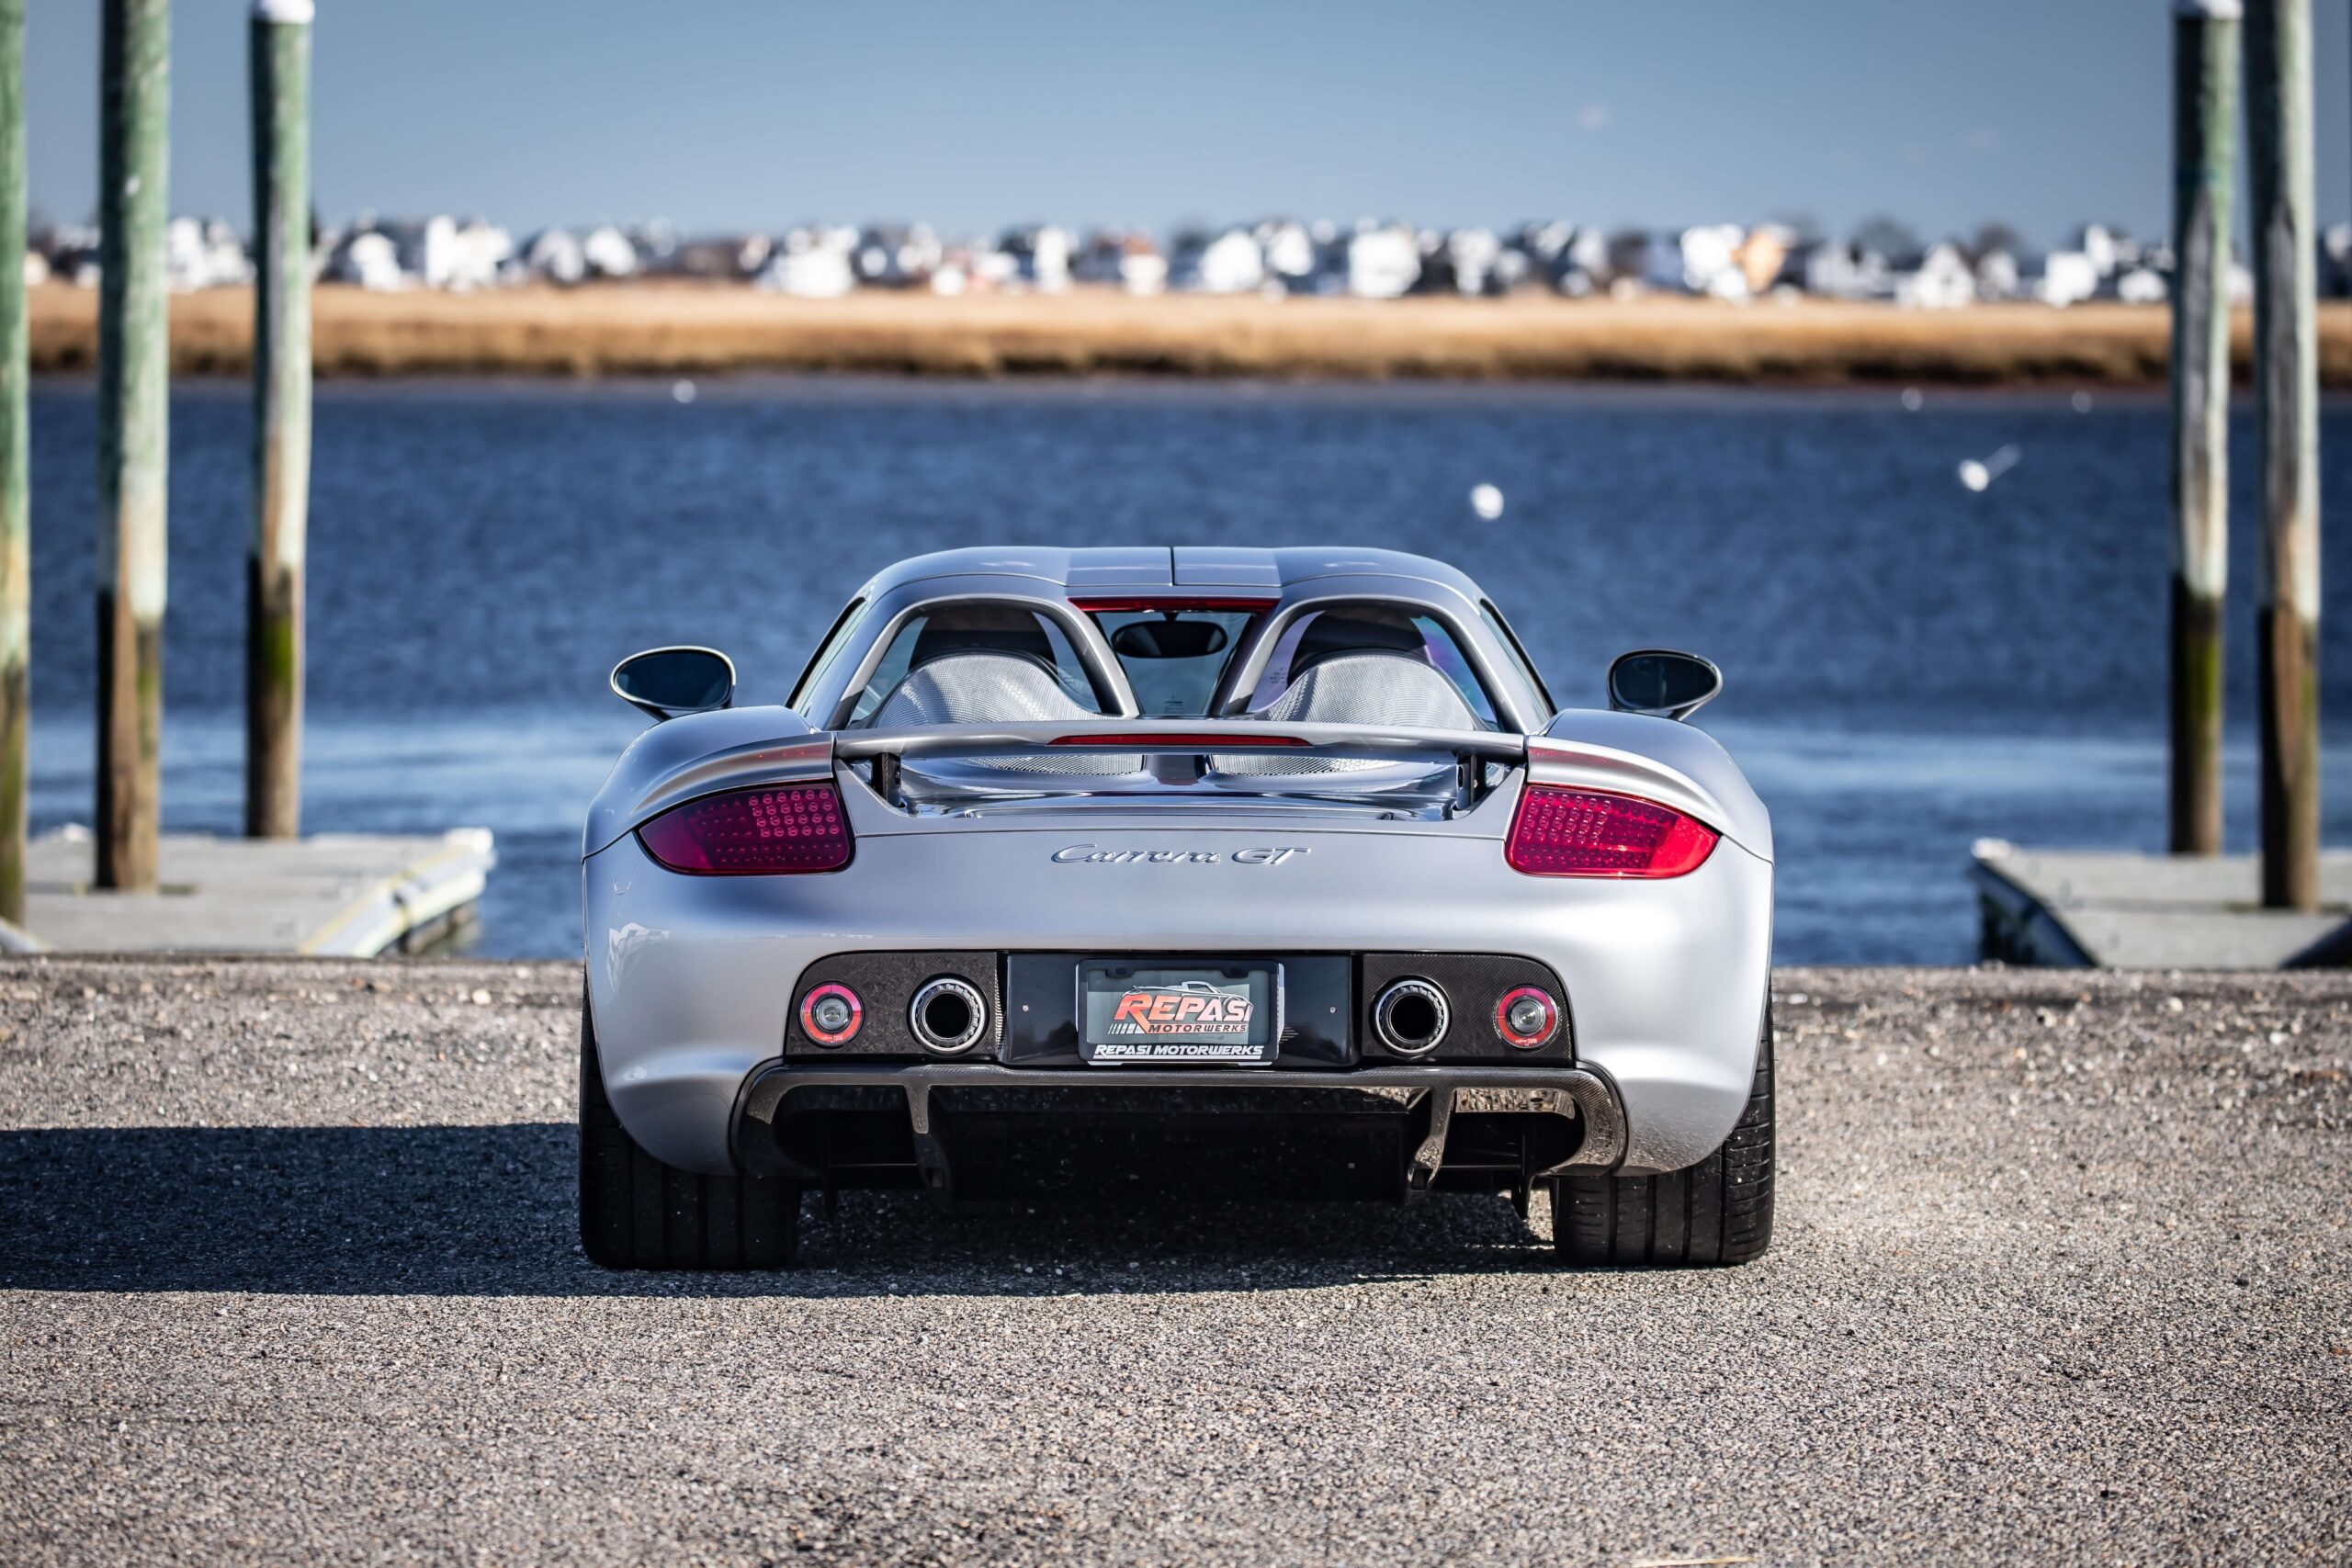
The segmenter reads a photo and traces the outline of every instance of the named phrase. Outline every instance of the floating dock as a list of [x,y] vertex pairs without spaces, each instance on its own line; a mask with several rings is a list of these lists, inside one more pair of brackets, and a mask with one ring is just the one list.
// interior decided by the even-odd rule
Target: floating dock
[[254,840],[167,833],[160,842],[159,886],[154,892],[109,892],[93,887],[95,852],[86,831],[47,834],[28,845],[26,934],[39,950],[55,953],[231,953],[361,957],[422,951],[470,922],[496,857],[490,830],[469,827],[435,836],[321,835],[295,840]]
[[2028,850],[1994,839],[1975,844],[1973,879],[1979,897],[1984,956],[2015,964],[2068,967],[2243,970],[2352,965],[2352,852],[2329,852],[2322,859],[2323,909],[2314,915],[2261,908],[2258,861],[2252,855],[2190,857],[2114,852]]

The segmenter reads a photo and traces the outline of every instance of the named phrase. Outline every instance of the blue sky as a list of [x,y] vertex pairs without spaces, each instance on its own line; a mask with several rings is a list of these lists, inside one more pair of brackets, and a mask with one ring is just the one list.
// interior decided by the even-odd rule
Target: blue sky
[[[2150,233],[2166,222],[2169,15],[2166,0],[1488,0],[1488,4],[1049,3],[791,4],[752,0],[321,0],[317,34],[315,190],[326,214],[481,212],[513,226],[664,216],[686,229],[775,228],[803,219],[924,218],[956,231],[1027,220],[1149,225],[1272,213],[1499,224],[1536,216],[1648,227],[1807,212],[1837,231],[1883,211],[1933,236],[2005,219],[2040,243],[2094,216]],[[174,209],[248,219],[243,0],[180,0],[175,7]],[[87,217],[96,183],[96,0],[36,0],[28,23],[32,199],[60,220]],[[2322,217],[2346,217],[2352,47],[2343,4],[2316,0]]]

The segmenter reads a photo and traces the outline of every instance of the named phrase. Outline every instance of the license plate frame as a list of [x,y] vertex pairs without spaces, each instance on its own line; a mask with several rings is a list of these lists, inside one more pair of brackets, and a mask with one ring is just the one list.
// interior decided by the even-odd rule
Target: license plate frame
[[[1091,1066],[1269,1066],[1277,1059],[1283,1030],[1283,971],[1279,960],[1086,959],[1075,966],[1076,1016],[1080,1058]],[[1250,1004],[1238,1027],[1232,1016],[1237,999]]]

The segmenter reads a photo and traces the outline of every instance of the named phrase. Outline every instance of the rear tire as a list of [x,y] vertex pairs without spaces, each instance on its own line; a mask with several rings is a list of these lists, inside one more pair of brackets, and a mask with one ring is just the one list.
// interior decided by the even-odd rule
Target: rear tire
[[779,1269],[792,1267],[797,1256],[800,1191],[796,1182],[746,1176],[711,1177],[679,1169],[661,1162],[638,1145],[619,1122],[605,1094],[592,1018],[583,998],[581,1027],[579,1220],[582,1247],[592,1262],[607,1269]]
[[1745,1264],[1767,1251],[1772,1233],[1775,1159],[1772,1027],[1768,1001],[1748,1104],[1724,1144],[1694,1167],[1650,1177],[1619,1177],[1603,1170],[1573,1168],[1553,1181],[1555,1252],[1561,1261],[1582,1266],[1705,1266]]

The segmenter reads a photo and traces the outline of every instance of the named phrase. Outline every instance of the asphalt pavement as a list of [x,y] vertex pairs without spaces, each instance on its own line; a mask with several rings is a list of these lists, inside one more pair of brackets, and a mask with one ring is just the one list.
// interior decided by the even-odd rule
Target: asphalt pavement
[[1562,1271],[1551,1264],[1544,1204],[1523,1222],[1502,1199],[1441,1198],[1419,1209],[1207,1201],[1106,1171],[1114,1201],[937,1210],[915,1193],[809,1204],[800,1270],[757,1276],[605,1274],[584,1261],[571,1230],[577,968],[557,964],[10,960],[0,964],[0,1562],[2341,1562],[2352,1557],[2352,976],[2103,976],[2017,971],[1784,971],[1777,978],[1781,1150],[1779,1237],[1762,1263],[1719,1272]]

